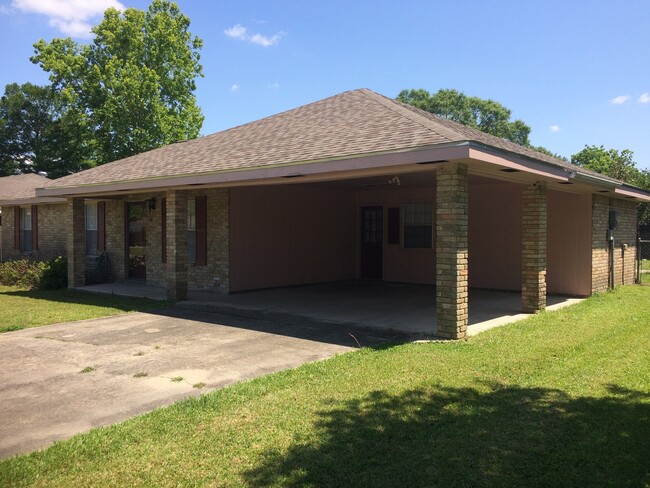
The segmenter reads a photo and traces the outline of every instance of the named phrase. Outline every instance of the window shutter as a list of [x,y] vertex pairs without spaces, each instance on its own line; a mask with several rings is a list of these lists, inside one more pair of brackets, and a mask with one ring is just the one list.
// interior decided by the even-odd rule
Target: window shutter
[[163,197],[161,200],[161,260],[162,264],[167,262],[167,230],[166,223],[167,217],[166,198]]
[[105,220],[105,202],[98,202],[97,205],[97,252],[104,252],[106,249],[106,243]]
[[32,235],[32,250],[38,250],[38,206],[34,204],[31,208],[31,213]]
[[388,208],[388,218],[387,225],[388,229],[387,244],[400,244],[400,208],[396,207],[397,208]]
[[14,207],[14,249],[20,252],[21,248],[21,207]]
[[204,196],[198,196],[195,198],[196,206],[196,265],[207,265],[207,198]]

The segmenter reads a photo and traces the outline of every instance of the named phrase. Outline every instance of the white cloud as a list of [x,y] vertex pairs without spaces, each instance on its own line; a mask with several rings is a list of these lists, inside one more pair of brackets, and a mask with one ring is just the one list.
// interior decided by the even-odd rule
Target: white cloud
[[235,84],[233,84],[230,89],[231,92],[236,93],[238,92],[240,88],[239,85]]
[[558,125],[553,125],[549,128],[551,132],[559,132],[560,130],[560,126]]
[[275,82],[266,86],[269,88],[272,89],[278,89],[280,88],[280,84],[278,82]]
[[639,97],[638,102],[641,103],[650,103],[650,92],[645,92]]
[[631,96],[627,95],[621,95],[610,100],[610,103],[616,105],[623,104],[629,100]]
[[266,47],[276,45],[284,34],[282,31],[271,36],[265,36],[259,33],[249,34],[246,27],[245,27],[240,24],[237,24],[223,31],[229,37]]
[[90,30],[92,26],[90,20],[101,16],[105,10],[111,7],[121,10],[125,9],[124,5],[117,0],[12,0],[11,6],[18,11],[43,15],[49,18],[49,24],[65,34],[75,37],[92,38]]

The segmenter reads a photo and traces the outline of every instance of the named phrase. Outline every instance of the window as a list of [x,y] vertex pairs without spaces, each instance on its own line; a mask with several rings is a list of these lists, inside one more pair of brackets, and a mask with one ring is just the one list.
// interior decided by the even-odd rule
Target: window
[[195,263],[196,261],[196,200],[195,199],[189,199],[187,207],[187,238],[188,258],[188,262]]
[[404,205],[404,248],[432,248],[432,226],[433,220],[432,203],[413,203]]
[[33,250],[32,231],[32,211],[31,207],[20,208],[21,216],[21,228],[22,236],[21,234],[22,252],[30,252]]
[[85,204],[85,239],[86,255],[96,255],[98,250],[98,208],[96,203]]

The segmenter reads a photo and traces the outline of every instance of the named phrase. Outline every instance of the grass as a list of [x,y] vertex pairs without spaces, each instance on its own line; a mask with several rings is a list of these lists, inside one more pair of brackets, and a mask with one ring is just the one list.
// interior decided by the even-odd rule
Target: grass
[[61,290],[27,290],[14,287],[0,286],[0,332],[6,332],[56,323],[102,317],[138,311],[144,311],[163,306],[164,302],[138,298],[103,295],[79,292],[65,289]]
[[0,486],[446,486],[650,486],[650,288],[629,286],[593,297],[577,305],[552,313],[543,313],[522,322],[484,333],[467,341],[412,344],[362,350],[205,394],[121,423],[60,442],[46,450],[0,462]]

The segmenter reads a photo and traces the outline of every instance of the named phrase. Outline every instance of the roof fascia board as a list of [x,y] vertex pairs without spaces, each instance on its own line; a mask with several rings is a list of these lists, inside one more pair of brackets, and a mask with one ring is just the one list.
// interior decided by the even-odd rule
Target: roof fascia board
[[614,189],[614,194],[623,196],[628,197],[633,197],[646,202],[650,202],[650,193],[642,190],[639,190],[635,188],[627,186],[622,186],[624,187]]
[[10,200],[0,200],[0,206],[18,206],[27,205],[50,204],[61,204],[66,203],[66,199],[62,198],[38,197],[33,197],[35,198],[30,198]]
[[535,174],[559,181],[568,181],[570,177],[568,171],[563,168],[553,166],[512,154],[505,151],[487,146],[474,147],[474,143],[470,143],[470,158],[480,160],[485,162],[518,170],[524,172]]
[[387,153],[359,156],[350,158],[281,165],[270,167],[258,167],[241,170],[232,170],[174,177],[154,178],[102,184],[93,184],[70,187],[50,187],[36,189],[36,194],[40,197],[87,195],[120,191],[132,191],[137,192],[146,190],[197,185],[225,185],[246,182],[250,184],[261,184],[268,180],[301,176],[299,182],[307,182],[311,176],[323,175],[329,173],[339,173],[338,180],[347,172],[353,173],[359,171],[395,167],[413,164],[464,159],[468,158],[469,148],[468,143],[453,143],[423,148],[418,148]]

